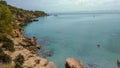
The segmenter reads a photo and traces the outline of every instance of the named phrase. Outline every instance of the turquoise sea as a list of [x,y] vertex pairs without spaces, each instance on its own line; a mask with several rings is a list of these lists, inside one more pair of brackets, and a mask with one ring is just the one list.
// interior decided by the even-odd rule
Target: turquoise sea
[[[24,27],[24,35],[31,38],[31,37],[35,36],[39,38],[38,39],[37,43],[41,44],[42,45],[42,49],[39,51],[38,52],[39,54],[45,56],[42,53],[46,52],[51,54],[50,56],[46,56],[46,57],[49,61],[53,61],[56,63],[57,67],[58,68],[64,68],[66,58],[71,57],[72,57],[76,58],[80,60],[85,64],[85,68],[118,68],[117,65],[117,59],[120,60],[120,14],[71,14],[68,15],[60,15],[56,16],[52,15],[51,16],[36,18],[40,21],[31,23]],[[98,46],[99,44],[99,48]]]

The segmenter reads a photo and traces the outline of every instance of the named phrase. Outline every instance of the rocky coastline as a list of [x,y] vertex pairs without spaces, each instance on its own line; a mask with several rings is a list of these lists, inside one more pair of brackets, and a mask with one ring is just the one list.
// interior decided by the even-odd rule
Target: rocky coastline
[[[0,57],[0,68],[57,68],[54,62],[53,61],[49,61],[46,59],[36,54],[36,50],[41,48],[41,46],[36,44],[36,39],[37,41],[36,37],[30,38],[28,38],[23,35],[23,31],[25,31],[21,28],[25,25],[31,23],[29,22],[37,21],[39,21],[35,19],[42,16],[47,16],[47,14],[42,11],[31,11],[18,8],[5,4],[7,3],[3,1],[4,2],[0,2],[0,7],[3,6],[2,9],[6,8],[11,11],[10,12],[12,16],[12,20],[10,25],[14,28],[11,29],[11,33],[13,34],[8,34],[7,32],[1,33],[0,34],[0,54],[1,52]],[[67,59],[66,62],[66,67],[64,68],[84,68],[84,65],[79,60],[72,58],[72,61],[71,59]],[[10,48],[4,45],[9,45],[8,44],[13,46],[11,47],[10,45]],[[2,63],[5,62],[7,63]],[[4,15],[3,13],[2,15]],[[5,20],[4,18],[3,20]],[[9,58],[9,62],[8,60]]]
[[[55,63],[52,61],[48,61],[48,60],[44,58],[39,56],[39,55],[36,54],[36,50],[41,48],[41,46],[36,44],[36,38],[35,37],[31,38],[24,37],[23,34],[23,30],[19,31],[21,30],[15,30],[15,34],[16,32],[18,36],[16,37],[18,38],[12,38],[12,39],[14,42],[16,51],[10,56],[13,57],[14,60],[16,56],[20,54],[24,56],[25,60],[23,66],[21,67],[26,68],[31,68],[29,67],[34,68],[57,68]],[[73,58],[67,58],[66,61],[65,68],[84,68],[84,66],[82,62],[77,59]]]
[[[22,31],[19,31],[17,32],[18,36],[17,38],[11,38],[14,42],[14,46],[16,50],[11,54],[12,59],[15,59],[16,56],[20,54],[24,56],[24,60],[25,59],[23,64],[22,67],[25,68],[47,68],[47,66],[52,62],[48,62],[47,59],[43,58],[39,56],[35,53],[36,49],[37,49],[36,46],[35,42],[36,42],[34,38],[30,39],[29,37],[29,39],[23,36],[24,35],[20,32]],[[52,63],[55,65],[53,61]]]
[[[22,55],[24,58],[24,63],[22,64],[22,68],[51,68],[51,66],[54,66],[56,68],[56,67],[55,63],[51,61],[49,63],[48,60],[37,55],[36,52],[37,49],[40,49],[40,45],[37,45],[36,42],[36,38],[35,37],[31,38],[26,38],[28,37],[23,36],[23,29],[19,28],[13,30],[14,36],[8,35],[6,35],[6,37],[12,40],[14,44],[14,48],[15,48],[14,52],[6,51],[8,50],[3,49],[4,53],[10,56],[12,60],[10,64],[9,65],[14,67],[12,68],[14,68],[15,64],[14,60],[18,55]],[[18,20],[15,20],[16,22],[20,24],[21,23],[25,23],[23,22],[18,22]],[[1,67],[6,68],[6,64],[2,64],[3,66]],[[0,47],[2,47],[4,43],[1,42],[0,45]],[[34,17],[32,18],[31,19],[31,20],[35,18]]]

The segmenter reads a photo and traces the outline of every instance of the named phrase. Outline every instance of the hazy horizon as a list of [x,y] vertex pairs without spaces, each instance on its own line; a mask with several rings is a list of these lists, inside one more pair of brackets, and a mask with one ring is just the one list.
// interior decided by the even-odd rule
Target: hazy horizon
[[15,6],[19,8],[21,8],[29,10],[40,10],[44,11],[48,13],[54,13],[58,12],[57,13],[61,12],[62,13],[70,12],[74,12],[89,11],[120,11],[119,6],[120,8],[120,1],[118,0],[100,0],[102,1],[93,0],[89,1],[91,0],[49,0],[51,1],[47,0],[37,0],[33,1],[25,0],[6,0],[8,4]]

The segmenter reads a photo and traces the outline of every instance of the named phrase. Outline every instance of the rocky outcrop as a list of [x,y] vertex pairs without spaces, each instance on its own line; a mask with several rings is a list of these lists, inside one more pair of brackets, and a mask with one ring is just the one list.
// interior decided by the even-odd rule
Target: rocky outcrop
[[57,68],[54,62],[49,62],[46,67],[47,68]]
[[[52,62],[48,62],[47,59],[41,57],[36,54],[35,51],[32,50],[38,48],[39,49],[42,47],[40,45],[36,45],[36,43],[35,43],[37,39],[34,37],[32,39],[24,37],[22,34],[22,31],[18,29],[17,29],[15,30],[14,30],[16,35],[18,36],[12,37],[8,37],[13,41],[14,45],[15,51],[11,53],[10,53],[6,51],[4,52],[9,55],[10,55],[11,59],[12,57],[12,63],[13,61],[12,65],[14,66],[15,65],[14,60],[16,57],[17,56],[20,54],[24,57],[24,62],[22,66],[24,68],[56,68],[56,65]],[[2,44],[3,43],[0,44],[1,46]],[[33,49],[30,48],[33,47]]]
[[[16,56],[20,54],[23,55],[24,59],[25,59],[23,64],[22,67],[25,68],[56,68],[56,66],[54,62],[48,62],[47,59],[41,57],[36,54],[33,54],[33,53],[22,46],[15,46],[15,50],[16,49],[13,53],[10,54],[9,52],[9,54],[11,57],[13,61],[16,57]],[[15,64],[14,62],[13,64]]]
[[66,61],[65,68],[84,68],[84,67],[83,63],[79,60],[74,58],[67,58]]
[[45,67],[47,65],[48,61],[46,59],[35,56],[33,57],[32,57],[25,61],[23,65],[23,68],[31,68],[29,67],[34,68]]

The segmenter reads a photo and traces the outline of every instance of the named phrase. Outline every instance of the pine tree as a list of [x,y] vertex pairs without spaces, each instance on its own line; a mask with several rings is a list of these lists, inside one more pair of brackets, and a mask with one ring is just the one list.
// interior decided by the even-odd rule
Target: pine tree
[[12,31],[12,25],[11,20],[12,22],[12,16],[10,11],[8,7],[6,6],[8,5],[0,4],[0,33],[5,33],[10,34]]

